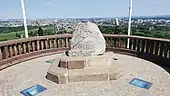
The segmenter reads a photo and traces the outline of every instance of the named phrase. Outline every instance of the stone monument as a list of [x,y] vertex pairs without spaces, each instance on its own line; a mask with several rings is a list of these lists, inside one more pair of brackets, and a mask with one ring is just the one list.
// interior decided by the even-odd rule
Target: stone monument
[[112,66],[113,57],[113,53],[111,52],[105,52],[106,48],[106,42],[100,30],[96,24],[89,22],[85,22],[87,23],[81,23],[77,25],[77,28],[76,28],[71,41],[71,46],[70,50],[65,52],[61,57],[56,59],[55,61],[48,70],[46,78],[58,84],[68,83],[71,82],[90,81],[112,80],[114,80],[118,78],[119,76],[119,69]]
[[71,41],[71,50],[69,50],[69,56],[96,56],[102,54],[104,54],[106,47],[105,40],[97,25],[93,23],[89,22],[85,23],[82,23],[78,24],[77,28],[76,28]]

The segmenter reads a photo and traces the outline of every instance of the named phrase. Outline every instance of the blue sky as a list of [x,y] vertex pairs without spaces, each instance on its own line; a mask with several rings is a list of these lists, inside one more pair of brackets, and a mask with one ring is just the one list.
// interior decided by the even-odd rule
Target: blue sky
[[[128,12],[129,0],[25,0],[25,5],[27,18],[30,18],[34,19],[39,18],[56,18],[75,17],[121,17],[128,16]],[[133,16],[144,16],[163,15],[170,15],[170,0],[133,0]],[[20,0],[0,0],[0,19],[3,19],[22,18]]]

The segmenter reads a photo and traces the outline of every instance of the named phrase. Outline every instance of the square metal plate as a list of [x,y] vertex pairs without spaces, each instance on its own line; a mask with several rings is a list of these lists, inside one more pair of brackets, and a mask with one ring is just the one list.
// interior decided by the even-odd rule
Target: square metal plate
[[35,96],[35,95],[44,91],[48,89],[40,85],[36,85],[34,86],[33,86],[22,91],[20,93],[24,95],[25,96]]
[[132,81],[131,80],[129,84],[134,85],[141,88],[148,89],[153,85],[151,84],[153,83],[149,82],[136,78],[135,77]]

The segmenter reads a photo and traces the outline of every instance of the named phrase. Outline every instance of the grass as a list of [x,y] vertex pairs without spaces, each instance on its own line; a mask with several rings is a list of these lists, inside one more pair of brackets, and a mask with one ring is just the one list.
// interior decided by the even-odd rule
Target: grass
[[[23,35],[24,36],[25,35],[24,31],[19,31],[17,32],[4,33],[0,33],[0,41],[4,41],[9,40],[18,39],[20,38],[16,37],[16,33],[19,33]],[[45,31],[52,31],[53,29],[53,27],[47,27],[42,29]],[[28,32],[32,32],[30,31],[34,32],[38,31],[38,29],[31,29],[33,30],[28,30]]]

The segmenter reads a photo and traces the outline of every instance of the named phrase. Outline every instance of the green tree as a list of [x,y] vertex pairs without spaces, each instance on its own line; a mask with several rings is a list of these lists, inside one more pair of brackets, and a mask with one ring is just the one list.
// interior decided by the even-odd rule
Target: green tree
[[17,33],[16,32],[16,37],[21,38],[21,34]]
[[42,27],[39,27],[38,32],[38,36],[43,36],[44,35]]

